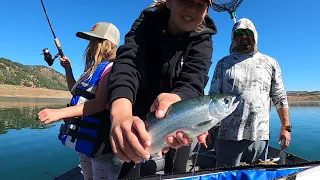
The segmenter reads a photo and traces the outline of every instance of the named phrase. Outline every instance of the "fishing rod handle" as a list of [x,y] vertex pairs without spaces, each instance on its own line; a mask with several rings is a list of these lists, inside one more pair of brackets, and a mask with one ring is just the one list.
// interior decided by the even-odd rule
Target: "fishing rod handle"
[[54,41],[58,50],[60,56],[63,57],[64,57],[64,53],[63,52],[59,41],[58,38],[55,38]]
[[[64,57],[64,53],[63,52],[59,41],[58,38],[55,38],[54,41],[58,50],[60,57],[63,58]],[[68,67],[66,68],[67,70],[70,74],[73,79],[74,79],[74,77],[73,72],[71,67]]]

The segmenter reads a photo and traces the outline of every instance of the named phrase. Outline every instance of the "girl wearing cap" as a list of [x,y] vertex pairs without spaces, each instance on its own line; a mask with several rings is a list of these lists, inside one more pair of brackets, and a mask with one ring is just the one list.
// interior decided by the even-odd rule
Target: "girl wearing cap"
[[64,121],[60,128],[59,140],[66,146],[78,152],[81,167],[83,174],[85,180],[94,179],[117,179],[121,166],[118,160],[112,153],[108,138],[110,127],[110,112],[107,98],[108,84],[108,76],[116,56],[116,52],[120,37],[119,30],[113,24],[104,22],[99,22],[92,28],[90,32],[78,32],[76,36],[90,41],[84,53],[85,61],[85,70],[77,82],[73,77],[70,61],[67,57],[60,57],[61,64],[66,70],[66,76],[69,89],[73,96],[68,107],[59,109],[44,109],[38,113],[38,117],[43,123],[47,124],[55,122],[63,119]]
[[[149,139],[143,120],[150,111],[156,111],[157,118],[162,118],[171,104],[184,99],[203,95],[208,79],[208,72],[211,65],[211,61],[213,49],[212,44],[212,35],[216,34],[216,26],[212,20],[208,15],[208,9],[211,4],[211,0],[158,0],[143,11],[133,24],[130,31],[125,35],[125,44],[119,47],[116,60],[111,71],[109,79],[109,103],[111,107],[112,124],[110,138],[114,154],[122,160],[126,161],[123,167],[130,166],[140,162],[143,158],[147,160],[150,156],[146,148],[151,145]],[[184,147],[179,149],[175,162],[173,172],[184,172],[186,168],[190,147]],[[173,148],[178,148],[189,144],[188,139],[183,133],[178,133],[167,138],[168,145]],[[171,173],[173,165],[173,157],[175,150],[171,148],[166,155],[165,168],[165,173]],[[204,143],[207,133],[198,137],[199,141]],[[142,172],[136,176],[150,174],[151,172]],[[125,172],[118,177],[122,177],[127,173]],[[167,147],[164,151],[168,151]]]

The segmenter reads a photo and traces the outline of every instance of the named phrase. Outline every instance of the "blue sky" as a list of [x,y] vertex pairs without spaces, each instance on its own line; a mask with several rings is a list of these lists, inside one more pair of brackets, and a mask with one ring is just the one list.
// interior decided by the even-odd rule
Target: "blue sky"
[[[252,20],[256,27],[259,35],[259,51],[276,59],[281,65],[286,90],[320,90],[320,51],[317,49],[320,38],[319,32],[320,24],[315,13],[320,5],[320,1],[313,0],[312,3],[305,4],[297,3],[287,3],[290,1],[282,1],[270,0],[266,1],[256,0],[245,0],[237,10],[237,19],[244,18],[248,18]],[[121,33],[121,40],[120,44],[123,44],[123,39],[134,21],[143,9],[153,2],[152,0],[143,0],[129,1],[119,0],[115,1],[107,0],[94,0],[90,1],[80,0],[75,1],[51,0],[43,0],[52,25],[57,37],[60,41],[64,52],[71,60],[73,66],[75,77],[78,78],[84,69],[83,52],[87,44],[86,40],[79,39],[74,35],[78,31],[89,31],[96,22],[105,21],[114,23],[119,29]],[[27,1],[23,0],[1,0],[0,13],[1,11],[0,22],[1,26],[0,31],[0,56],[27,65],[47,65],[40,54],[43,48],[48,47],[54,56],[57,52],[53,41],[53,37],[41,5],[40,0]],[[207,92],[209,87],[214,68],[218,60],[224,56],[229,54],[228,50],[231,40],[230,34],[233,22],[227,12],[216,12],[210,9],[209,14],[216,23],[218,30],[218,34],[213,37],[214,43],[213,63],[209,73],[210,79],[205,91]],[[62,73],[65,73],[57,60],[52,68]]]

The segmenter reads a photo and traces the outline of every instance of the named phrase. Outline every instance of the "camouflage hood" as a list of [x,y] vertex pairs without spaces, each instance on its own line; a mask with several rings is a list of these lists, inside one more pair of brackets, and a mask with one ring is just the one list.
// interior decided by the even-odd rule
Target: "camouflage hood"
[[233,36],[235,31],[238,29],[249,29],[253,31],[254,32],[254,36],[255,42],[254,51],[248,54],[252,55],[256,54],[258,51],[258,34],[254,25],[249,19],[243,18],[242,18],[234,24],[232,31],[231,38],[231,43],[232,41],[229,51],[231,55],[236,54],[238,54],[237,50],[237,46],[236,41],[235,41]]

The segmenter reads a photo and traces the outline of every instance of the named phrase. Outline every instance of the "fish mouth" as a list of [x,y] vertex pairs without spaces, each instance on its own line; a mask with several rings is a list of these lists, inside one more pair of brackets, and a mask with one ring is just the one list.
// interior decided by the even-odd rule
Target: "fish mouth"
[[231,114],[237,107],[239,103],[239,101],[235,102],[236,97],[232,97],[231,100],[231,102],[228,108],[228,114]]
[[210,116],[214,117],[212,118],[217,118],[222,120],[223,119],[228,116],[238,107],[239,101],[235,102],[236,98],[236,96],[228,94],[226,95],[222,95],[222,98],[213,104],[214,105],[210,107],[213,108],[211,112],[210,111]]

